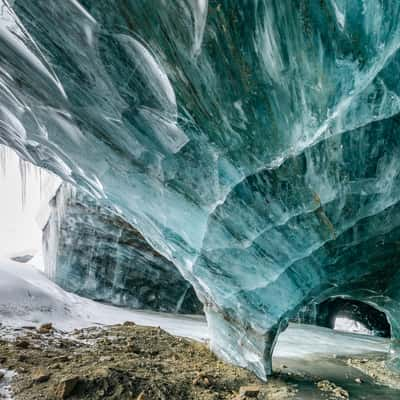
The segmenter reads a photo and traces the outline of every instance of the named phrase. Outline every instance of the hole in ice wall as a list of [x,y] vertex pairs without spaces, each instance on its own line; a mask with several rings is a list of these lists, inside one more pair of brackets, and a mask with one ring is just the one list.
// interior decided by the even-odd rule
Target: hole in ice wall
[[332,329],[349,332],[384,337],[390,338],[391,334],[391,329],[390,324],[384,312],[369,304],[361,301],[351,299],[339,298],[331,298],[318,305],[317,310],[316,324],[320,326],[324,326]]
[[15,152],[4,146],[0,145],[0,242],[0,258],[11,258],[23,262],[30,261],[31,257],[38,254],[41,248],[41,219],[47,218],[42,214],[46,214],[47,201],[51,192],[59,185],[59,179],[50,173],[19,158]]

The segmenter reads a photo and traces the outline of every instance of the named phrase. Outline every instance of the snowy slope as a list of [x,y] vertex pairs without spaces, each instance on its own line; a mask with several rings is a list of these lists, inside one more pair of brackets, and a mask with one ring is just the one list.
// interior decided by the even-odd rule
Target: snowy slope
[[59,329],[67,331],[99,324],[115,324],[130,320],[142,325],[153,326],[159,326],[172,334],[191,338],[204,341],[207,337],[207,327],[203,318],[197,317],[181,317],[177,318],[173,315],[144,311],[138,311],[110,306],[89,300],[65,291],[52,282],[40,271],[27,264],[0,260],[0,321],[3,325],[18,327],[29,325],[39,325],[43,323],[50,322]]

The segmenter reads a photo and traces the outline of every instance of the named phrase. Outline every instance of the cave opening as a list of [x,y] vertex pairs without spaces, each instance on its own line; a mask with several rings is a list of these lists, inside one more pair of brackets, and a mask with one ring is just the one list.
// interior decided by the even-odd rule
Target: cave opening
[[338,331],[390,338],[391,336],[391,327],[385,313],[371,305],[361,301],[351,299],[337,298],[331,298],[318,305],[317,318],[317,325],[324,326]]
[[356,320],[350,318],[339,316],[336,316],[333,329],[336,331],[354,333],[373,336],[374,332],[369,329],[362,323]]

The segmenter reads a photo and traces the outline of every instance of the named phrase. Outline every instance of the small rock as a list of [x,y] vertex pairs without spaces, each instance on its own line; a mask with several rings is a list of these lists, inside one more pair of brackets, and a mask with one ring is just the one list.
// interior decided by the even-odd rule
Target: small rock
[[239,394],[240,396],[244,396],[252,398],[256,398],[260,392],[261,388],[261,386],[259,385],[254,385],[250,386],[244,386],[240,387]]
[[97,377],[107,377],[109,374],[109,369],[105,367],[101,367],[93,371],[93,375]]
[[141,352],[142,352],[140,348],[134,344],[129,344],[126,348],[128,352],[131,352],[137,354],[141,354]]
[[15,345],[17,348],[26,349],[30,346],[30,345],[29,341],[28,341],[24,339],[18,339],[17,341],[16,339]]
[[334,395],[336,399],[341,399],[345,400],[349,399],[349,394],[346,390],[339,386],[338,386],[334,383],[327,380],[323,380],[316,383],[317,387],[322,391],[325,392],[329,392]]
[[129,326],[127,327],[131,326],[135,326],[136,324],[132,321],[125,321],[123,324],[123,326]]
[[79,377],[77,376],[73,376],[65,378],[55,387],[55,398],[58,400],[63,400],[68,398],[74,391],[78,382],[79,382]]
[[62,363],[67,362],[69,358],[67,358],[69,357],[64,355],[62,356],[57,357],[53,360],[56,362]]
[[192,382],[193,385],[200,385],[206,387],[212,386],[210,380],[204,373],[198,372],[196,377]]
[[104,356],[100,357],[99,361],[102,362],[109,362],[114,360],[114,357],[110,356]]
[[361,384],[363,382],[360,378],[356,378],[355,381],[357,383]]
[[53,327],[52,323],[46,323],[44,324],[43,324],[37,329],[38,333],[43,334],[47,334],[53,331]]
[[40,367],[36,369],[35,369],[32,374],[32,378],[33,382],[37,383],[41,383],[45,382],[49,380],[51,375],[47,369]]
[[0,371],[0,381],[4,378],[5,374],[4,372]]
[[337,398],[345,400],[349,399],[349,393],[344,389],[340,387],[336,387],[333,391],[333,393]]
[[141,392],[138,396],[136,400],[145,400],[144,392]]

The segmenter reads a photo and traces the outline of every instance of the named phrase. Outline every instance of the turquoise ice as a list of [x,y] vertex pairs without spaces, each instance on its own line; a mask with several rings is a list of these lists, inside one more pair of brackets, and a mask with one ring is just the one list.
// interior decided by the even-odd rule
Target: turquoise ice
[[400,334],[400,282],[397,263],[400,246],[400,97],[400,1],[394,0],[75,0],[52,1],[0,0],[0,142],[13,148],[25,159],[46,168],[100,200],[139,230],[153,247],[176,265],[195,288],[206,309],[214,352],[231,361],[250,368],[263,378],[271,372],[271,355],[277,335],[300,307],[317,298],[346,296],[367,302],[386,312],[391,325],[394,351]]

